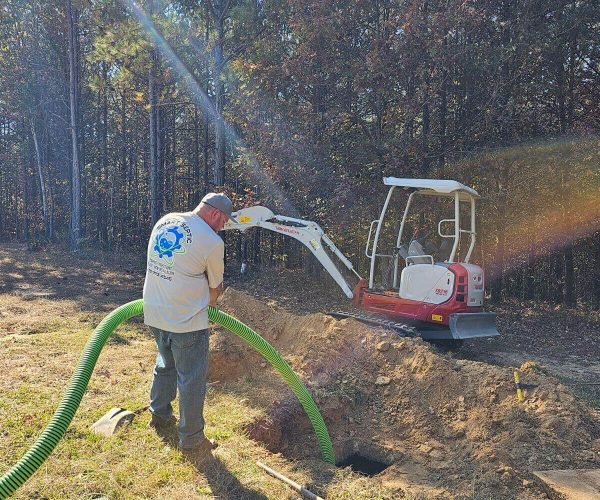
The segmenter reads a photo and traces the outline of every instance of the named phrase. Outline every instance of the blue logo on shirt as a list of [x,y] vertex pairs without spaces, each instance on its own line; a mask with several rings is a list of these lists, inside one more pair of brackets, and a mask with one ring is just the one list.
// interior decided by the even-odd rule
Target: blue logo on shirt
[[172,226],[163,229],[156,234],[155,239],[155,245],[153,249],[160,259],[161,258],[166,257],[166,261],[171,265],[173,264],[173,256],[177,253],[185,253],[185,248],[182,246],[184,235],[180,230],[179,226]]

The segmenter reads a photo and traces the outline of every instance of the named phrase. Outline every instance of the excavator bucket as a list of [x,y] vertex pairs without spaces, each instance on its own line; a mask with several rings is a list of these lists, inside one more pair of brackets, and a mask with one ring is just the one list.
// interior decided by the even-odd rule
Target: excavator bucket
[[487,337],[500,335],[496,327],[496,314],[489,312],[481,312],[477,313],[459,313],[451,314],[449,318],[449,326],[453,339],[466,339],[480,337]]

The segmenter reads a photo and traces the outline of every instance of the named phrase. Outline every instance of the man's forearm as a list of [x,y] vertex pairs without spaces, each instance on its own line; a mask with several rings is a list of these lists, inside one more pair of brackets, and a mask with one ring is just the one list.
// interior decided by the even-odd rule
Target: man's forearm
[[223,285],[222,283],[219,287],[215,288],[209,288],[209,305],[213,307],[217,307],[217,300],[223,289]]

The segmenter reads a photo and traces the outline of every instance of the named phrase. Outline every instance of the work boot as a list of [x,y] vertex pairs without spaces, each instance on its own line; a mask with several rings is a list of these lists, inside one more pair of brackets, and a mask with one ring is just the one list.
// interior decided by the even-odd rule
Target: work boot
[[213,459],[212,450],[217,449],[218,444],[204,437],[200,443],[194,447],[190,448],[181,448],[182,454],[191,462],[195,465],[198,466],[206,465],[209,461]]
[[152,413],[151,419],[148,425],[152,428],[157,429],[166,429],[172,427],[176,425],[179,420],[173,415],[167,418],[161,417]]

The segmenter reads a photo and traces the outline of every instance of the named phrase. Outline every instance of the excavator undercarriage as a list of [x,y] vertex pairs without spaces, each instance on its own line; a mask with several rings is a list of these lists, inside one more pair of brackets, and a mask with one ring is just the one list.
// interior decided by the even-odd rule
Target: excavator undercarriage
[[[353,265],[315,222],[278,215],[262,205],[242,209],[234,214],[236,222],[229,221],[224,229],[244,231],[256,227],[276,232],[297,239],[313,254],[346,295],[362,312],[329,311],[335,317],[351,317],[370,324],[390,328],[404,336],[419,336],[428,341],[460,343],[466,339],[499,335],[495,323],[495,313],[483,312],[484,288],[483,268],[469,262],[475,242],[475,191],[455,181],[444,181],[421,179],[384,178],[384,183],[391,187],[379,219],[372,221],[365,252],[371,263],[369,280],[363,279],[356,271]],[[435,259],[417,239],[401,244],[408,211],[414,196],[433,194],[454,198],[455,215],[454,219],[442,219],[438,225],[438,235],[446,241],[447,259],[440,261]],[[377,250],[384,217],[393,192],[397,187],[409,192],[409,198],[399,230],[396,245],[391,254],[378,254]],[[384,259],[388,262],[387,270],[392,278],[384,287],[375,283],[375,263]],[[470,203],[471,224],[469,229],[460,229],[460,202]],[[351,287],[334,262],[336,258],[347,270],[358,278],[357,286]],[[457,259],[460,237],[467,235],[466,255],[461,262]],[[442,224],[454,224],[454,232],[446,235],[442,230]]]

